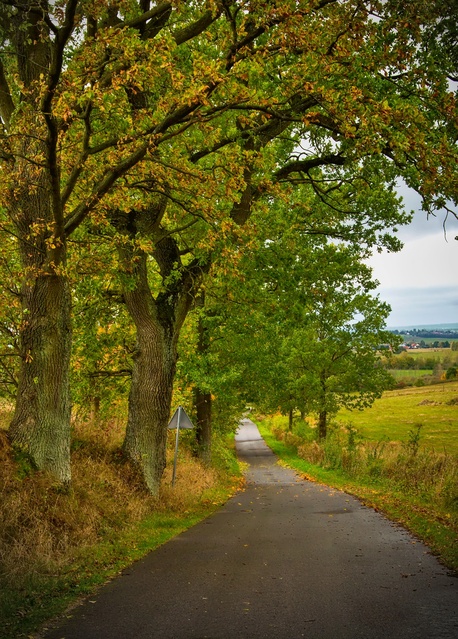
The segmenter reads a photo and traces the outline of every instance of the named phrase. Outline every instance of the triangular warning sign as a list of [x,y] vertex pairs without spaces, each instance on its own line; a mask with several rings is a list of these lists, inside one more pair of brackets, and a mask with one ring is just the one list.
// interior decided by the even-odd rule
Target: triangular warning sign
[[168,425],[168,429],[175,429],[179,426],[180,429],[190,429],[194,428],[193,424],[183,408],[183,407],[179,406],[176,410],[171,419]]

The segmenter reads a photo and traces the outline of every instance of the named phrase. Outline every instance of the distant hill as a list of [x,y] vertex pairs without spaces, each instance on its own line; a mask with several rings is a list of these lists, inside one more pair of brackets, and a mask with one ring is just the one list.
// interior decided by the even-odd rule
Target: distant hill
[[446,323],[447,324],[419,325],[412,327],[404,327],[390,328],[389,330],[394,334],[402,336],[404,342],[418,344],[428,347],[432,345],[435,347],[441,345],[445,347],[449,347],[450,343],[458,340],[458,324]]
[[451,331],[455,332],[458,331],[458,322],[456,323],[430,324],[426,323],[419,323],[414,325],[402,326],[389,326],[388,330],[394,331],[398,331],[399,333],[403,333],[407,331],[431,331],[446,332]]

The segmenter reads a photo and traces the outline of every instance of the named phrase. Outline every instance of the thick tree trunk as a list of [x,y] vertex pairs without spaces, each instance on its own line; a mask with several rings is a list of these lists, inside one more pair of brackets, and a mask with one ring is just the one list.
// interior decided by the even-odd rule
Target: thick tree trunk
[[319,413],[318,426],[318,435],[320,440],[322,440],[326,438],[327,434],[327,411],[322,411]]
[[[158,494],[162,475],[166,464],[167,427],[170,416],[172,395],[177,356],[177,343],[182,321],[177,320],[177,299],[170,295],[163,295],[154,300],[149,287],[147,272],[147,260],[145,254],[137,254],[134,271],[131,275],[134,285],[124,292],[124,296],[128,310],[136,326],[137,337],[129,399],[128,420],[123,448],[126,455],[138,469],[149,492],[154,495]],[[132,264],[132,255],[125,255],[121,250],[121,255],[128,264]]]
[[22,357],[15,413],[9,431],[12,442],[25,450],[30,456],[37,469],[49,471],[63,484],[68,484],[71,478],[70,465],[70,420],[71,408],[69,384],[69,371],[71,344],[70,296],[68,283],[65,277],[57,274],[43,274],[37,276],[34,282],[23,287],[23,320],[21,336],[21,347]]
[[24,159],[16,160],[16,167],[18,184],[11,198],[10,215],[17,231],[20,257],[24,273],[21,290],[22,318],[20,330],[20,344],[21,362],[15,412],[9,431],[12,442],[26,450],[38,470],[50,471],[61,484],[69,484],[71,478],[70,459],[71,403],[70,399],[69,376],[71,349],[71,295],[68,281],[64,271],[67,257],[66,240],[63,228],[63,215],[59,198],[58,170],[52,171],[48,165],[38,171],[35,165],[35,157],[48,157],[55,144],[51,139],[39,141],[42,134],[38,124],[35,131],[31,127],[30,138],[35,140],[33,145],[23,144]]
[[129,399],[128,420],[124,445],[124,452],[139,470],[150,493],[154,495],[158,494],[162,475],[166,464],[167,427],[170,415],[172,393],[176,362],[175,337],[166,331],[150,317],[136,322],[137,332],[137,345],[134,359],[130,394]]
[[14,118],[6,118],[3,123],[10,131],[9,143],[14,157],[10,164],[11,174],[4,176],[9,184],[10,196],[6,205],[17,236],[24,277],[21,290],[22,320],[20,336],[21,364],[15,412],[9,431],[12,442],[26,451],[38,469],[50,471],[62,485],[70,483],[70,408],[69,373],[71,342],[71,307],[69,285],[63,272],[66,262],[66,241],[61,197],[59,128],[52,112],[53,88],[58,81],[60,70],[56,49],[63,44],[60,37],[52,38],[45,18],[46,3],[21,2],[17,4],[11,23],[11,53],[16,56],[21,91],[14,95],[22,103]]
[[[128,219],[118,212],[113,212],[113,224],[130,240],[117,246],[121,262],[128,284],[123,292],[128,311],[134,322],[137,333],[136,352],[134,357],[126,434],[123,448],[126,455],[139,470],[150,493],[157,496],[166,462],[166,446],[177,357],[177,345],[180,331],[198,289],[204,269],[198,259],[183,267],[176,241],[172,237],[157,231],[167,203],[166,198],[161,198],[153,208],[132,214]],[[157,296],[153,297],[148,278],[148,256],[143,250],[135,246],[134,238],[137,233],[154,236],[155,228],[160,237],[156,239],[153,255],[159,268],[162,279],[162,287]]]
[[206,463],[210,463],[211,459],[212,425],[212,402],[211,393],[206,392],[202,392],[199,388],[195,388],[194,393],[194,399],[197,419],[196,428],[196,451],[199,458]]
[[[196,455],[205,463],[210,463],[211,459],[212,427],[212,400],[211,393],[196,386],[194,390],[194,401],[196,412],[197,421],[196,426]],[[206,371],[206,362],[210,344],[208,330],[200,315],[197,328],[198,336],[197,351],[202,369]],[[205,292],[202,290],[196,304],[201,308],[205,308]]]

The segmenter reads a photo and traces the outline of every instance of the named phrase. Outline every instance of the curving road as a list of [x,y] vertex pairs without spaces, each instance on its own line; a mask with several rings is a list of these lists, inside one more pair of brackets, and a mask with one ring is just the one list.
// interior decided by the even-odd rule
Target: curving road
[[299,479],[295,473],[276,464],[276,458],[263,441],[256,426],[246,418],[241,424],[236,438],[239,457],[249,463],[247,490],[238,494],[214,515],[156,550],[104,587],[89,601],[74,610],[70,619],[45,635],[49,639],[316,639],[458,639],[458,582],[429,553],[427,548],[403,530],[347,494]]

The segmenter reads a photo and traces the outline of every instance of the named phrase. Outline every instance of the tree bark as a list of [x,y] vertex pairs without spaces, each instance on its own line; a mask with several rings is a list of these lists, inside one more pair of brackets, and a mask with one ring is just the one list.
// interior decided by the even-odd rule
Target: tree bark
[[198,388],[194,388],[194,399],[197,417],[196,430],[196,448],[197,456],[205,463],[210,463],[211,459],[212,425],[212,402],[211,393],[202,391]]
[[[197,274],[185,270],[167,289],[154,298],[148,282],[147,257],[141,250],[129,249],[124,246],[120,250],[120,255],[125,267],[130,270],[131,281],[124,294],[127,307],[136,327],[136,351],[134,357],[126,434],[123,446],[124,453],[138,469],[149,492],[158,496],[162,475],[166,464],[166,443],[177,357],[177,344],[181,328],[192,302],[192,292],[200,280]],[[157,255],[162,264],[166,262],[165,255]]]
[[[8,182],[9,196],[6,205],[17,239],[24,276],[21,289],[22,321],[20,332],[21,362],[15,412],[9,431],[11,441],[26,451],[37,468],[51,472],[62,485],[70,483],[70,407],[69,373],[71,342],[71,306],[69,285],[64,272],[67,254],[60,194],[60,168],[58,154],[58,126],[53,115],[51,105],[60,72],[59,52],[72,28],[65,29],[54,40],[50,37],[49,26],[43,18],[46,3],[18,2],[7,30],[17,64],[17,73],[22,84],[20,92],[10,92],[7,104],[2,98],[2,121],[9,134],[9,148],[11,155],[5,178]],[[21,105],[12,121],[13,95]],[[9,91],[5,74],[1,76],[2,91]]]
[[126,434],[123,447],[126,455],[140,471],[146,486],[151,494],[158,495],[161,479],[166,463],[167,427],[170,415],[172,393],[176,364],[176,335],[152,315],[140,318],[135,312],[135,307],[138,300],[133,300],[131,295],[126,295],[128,306],[135,321],[137,332],[136,352],[134,357]]
[[[9,213],[17,231],[20,258],[24,274],[21,287],[22,320],[20,330],[20,348],[21,360],[15,412],[9,431],[11,441],[26,451],[37,469],[51,472],[61,484],[69,484],[71,478],[70,459],[71,403],[70,399],[69,372],[71,352],[71,294],[65,270],[67,257],[67,249],[59,191],[58,173],[54,176],[51,163],[39,168],[27,156],[41,155],[45,157],[52,155],[54,141],[49,138],[43,140],[38,139],[29,145],[23,141],[23,158],[16,158],[15,163],[17,185],[12,194]],[[41,129],[37,126],[37,139]]]
[[22,353],[18,391],[14,416],[9,431],[11,441],[25,450],[30,456],[37,469],[51,472],[61,484],[69,484],[71,478],[70,463],[70,420],[71,408],[69,382],[69,371],[71,344],[70,305],[69,287],[65,277],[55,274],[38,275],[31,285],[26,285],[23,290],[23,322],[21,336],[21,349]]
[[319,413],[318,426],[318,435],[320,440],[322,440],[326,439],[327,433],[327,411],[320,411]]
[[[205,463],[210,463],[211,459],[212,427],[212,400],[211,393],[196,386],[194,389],[194,401],[196,412],[196,455]],[[206,370],[206,359],[208,355],[209,347],[209,336],[207,328],[202,320],[202,316],[199,316],[197,329],[198,333],[197,352],[199,356],[200,363],[202,370]],[[205,308],[205,292],[202,291],[195,303],[201,308]]]

